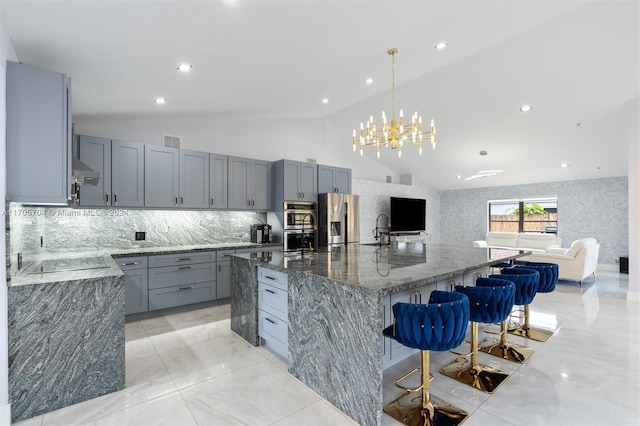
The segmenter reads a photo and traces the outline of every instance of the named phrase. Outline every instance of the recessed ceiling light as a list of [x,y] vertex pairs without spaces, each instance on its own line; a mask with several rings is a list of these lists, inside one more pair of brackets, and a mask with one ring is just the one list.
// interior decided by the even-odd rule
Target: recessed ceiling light
[[461,179],[464,177],[460,175],[458,175],[457,174],[456,179]]
[[368,78],[364,80],[365,84],[369,85],[373,84],[374,80],[373,78]]
[[156,104],[164,104],[166,103],[166,99],[164,98],[158,97],[160,98],[156,98],[155,101]]
[[568,168],[569,166],[569,164],[567,163],[563,163],[559,166],[562,168]]
[[439,42],[433,47],[438,50],[442,50],[446,48],[447,47],[447,43],[445,42]]
[[323,98],[322,101],[323,104],[327,104],[329,103],[329,99],[327,98]]
[[523,112],[528,112],[532,110],[532,106],[530,105],[523,105],[520,107],[520,111]]
[[177,69],[184,72],[189,71],[192,67],[192,65],[190,64],[186,64],[186,63],[184,64],[180,64]]

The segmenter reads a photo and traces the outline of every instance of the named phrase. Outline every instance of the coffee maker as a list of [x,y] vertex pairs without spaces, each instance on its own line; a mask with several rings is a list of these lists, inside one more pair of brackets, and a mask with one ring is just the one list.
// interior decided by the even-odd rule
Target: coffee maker
[[255,224],[251,226],[251,242],[255,243],[259,243],[266,244],[271,242],[272,226],[267,224]]

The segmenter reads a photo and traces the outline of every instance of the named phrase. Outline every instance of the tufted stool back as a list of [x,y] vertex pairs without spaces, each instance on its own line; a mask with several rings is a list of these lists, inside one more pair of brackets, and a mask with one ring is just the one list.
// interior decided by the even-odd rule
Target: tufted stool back
[[[403,345],[413,348],[423,350],[445,351],[459,346],[464,340],[469,320],[469,302],[468,297],[461,293],[441,291],[436,290],[431,293],[429,304],[396,303],[393,307],[393,311],[395,319],[393,338]],[[385,335],[392,331],[387,328]]]
[[515,285],[510,281],[501,279],[487,278],[477,278],[475,287],[461,286],[456,286],[456,291],[466,294],[469,298],[470,320],[475,322],[488,323],[496,323],[504,321],[509,315],[514,305],[515,291]]
[[527,305],[532,302],[539,288],[539,273],[536,269],[514,268],[503,269],[500,275],[491,275],[490,278],[498,278],[511,281],[515,284],[515,305]]
[[536,269],[540,274],[540,282],[538,292],[543,293],[549,293],[555,290],[559,275],[559,269],[558,264],[553,263],[533,262],[527,262],[523,267],[532,269]]

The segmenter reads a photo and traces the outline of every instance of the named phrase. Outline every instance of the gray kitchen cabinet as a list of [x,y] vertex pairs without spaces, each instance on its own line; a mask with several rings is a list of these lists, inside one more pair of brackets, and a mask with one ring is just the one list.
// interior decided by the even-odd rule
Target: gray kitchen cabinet
[[139,256],[133,257],[120,258],[114,259],[125,275],[125,315],[148,311],[148,281],[147,256]]
[[209,177],[210,183],[209,187],[210,191],[210,207],[218,209],[226,209],[228,206],[227,192],[228,188],[227,171],[228,157],[225,155],[215,154],[211,153],[210,156],[210,166]]
[[205,208],[209,207],[210,190],[210,153],[186,150],[179,150],[179,193],[180,207],[191,208]]
[[145,150],[143,144],[111,140],[111,192],[112,190],[110,205],[121,207],[144,207],[144,202],[145,179],[144,166]]
[[96,186],[85,185],[80,187],[79,192],[79,205],[84,206],[110,206],[112,201],[111,180],[111,169],[112,165],[111,152],[111,140],[102,138],[80,135],[78,146],[78,158],[95,171],[100,172],[100,179]]
[[258,321],[259,335],[264,344],[286,359],[288,356],[288,275],[282,272],[276,271],[261,267],[257,267],[258,281]]
[[160,208],[173,207],[177,207],[179,203],[178,197],[179,189],[179,150],[175,148],[168,148],[160,146],[149,145],[145,145],[144,166],[144,177],[145,186],[144,193],[144,203],[145,207],[155,207]]
[[234,254],[236,250],[231,249],[229,250],[221,250],[216,252],[217,259],[216,284],[216,299],[221,299],[230,297],[231,269],[230,255]]
[[351,193],[351,169],[337,167],[324,165],[318,165],[318,193]]
[[317,195],[318,191],[317,182],[317,166],[314,164],[289,160],[280,160],[274,163],[275,175],[275,200],[278,205],[285,201],[304,201],[317,202]]
[[228,157],[228,207],[232,209],[245,210],[249,209],[254,210],[271,210],[272,163],[267,161],[236,157]]
[[71,155],[72,129],[70,80],[66,75],[41,69],[23,64],[7,61],[6,78],[6,186],[10,201],[40,204],[68,204],[68,198],[71,193]]
[[149,256],[148,260],[149,286],[149,311],[213,300],[216,298],[216,281],[215,252],[198,252],[196,253],[189,253]]

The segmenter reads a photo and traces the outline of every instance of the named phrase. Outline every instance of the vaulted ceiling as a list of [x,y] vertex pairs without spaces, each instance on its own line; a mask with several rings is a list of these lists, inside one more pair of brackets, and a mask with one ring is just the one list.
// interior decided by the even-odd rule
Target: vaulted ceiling
[[[381,160],[385,168],[414,175],[439,188],[447,189],[627,175],[628,120],[627,102],[639,96],[639,9],[637,1],[526,1],[284,0],[62,1],[34,1],[0,0],[0,13],[20,61],[73,75],[74,115],[87,116],[113,115],[204,114],[261,118],[304,117],[327,118],[344,137],[345,156],[350,149],[351,130],[372,113],[377,120],[382,109],[390,113],[390,59],[384,52],[391,47],[400,48],[396,60],[397,108],[420,111],[426,121],[434,117],[438,130],[438,148],[417,158],[407,149],[400,161],[390,152]],[[488,169],[505,170],[498,176],[466,181],[457,178]],[[175,67],[184,62],[194,65],[188,73],[180,74]],[[160,95],[168,99],[161,109],[152,101]],[[523,103],[534,106],[527,114],[518,110]],[[448,47],[440,51],[433,47],[442,40]],[[370,86],[363,83],[367,77],[376,79]],[[561,170],[561,162],[571,165]]]

